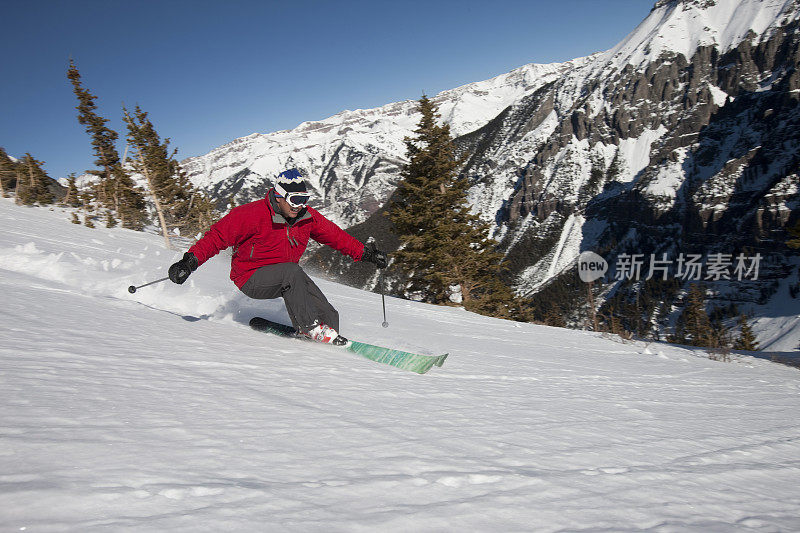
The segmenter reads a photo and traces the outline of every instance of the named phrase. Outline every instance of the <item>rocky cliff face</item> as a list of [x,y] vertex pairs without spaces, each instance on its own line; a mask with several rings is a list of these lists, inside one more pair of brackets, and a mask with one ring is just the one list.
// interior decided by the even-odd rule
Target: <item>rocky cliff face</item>
[[[584,68],[575,76],[540,89],[479,135],[463,140],[472,157],[465,170],[480,188],[489,167],[506,169],[515,175],[514,188],[494,214],[500,222],[497,233],[517,268],[520,292],[532,294],[572,266],[580,252],[589,249],[605,251],[612,265],[622,252],[676,256],[691,252],[736,254],[762,252],[773,262],[762,271],[758,301],[790,268],[785,255],[783,228],[798,205],[797,172],[800,163],[798,41],[797,3],[773,3],[772,25],[758,34],[750,28],[739,42],[729,39],[729,49],[716,45],[699,45],[689,56],[666,48],[650,59],[623,65],[613,59],[626,50],[625,43]],[[715,2],[658,2],[650,18],[665,20],[704,16]],[[537,131],[549,132],[544,142],[538,141]],[[629,59],[638,57],[639,47],[627,52]],[[725,31],[741,20],[726,20]],[[652,46],[659,36],[644,45]]]
[[[642,253],[668,251],[672,253],[713,243],[715,247],[772,249],[797,202],[798,140],[798,29],[796,4],[786,3],[768,35],[749,31],[741,41],[728,49],[700,45],[690,56],[664,49],[655,57],[636,65],[617,61],[623,45],[522,100],[483,130],[458,140],[470,158],[464,172],[474,181],[475,198],[483,198],[483,211],[498,219],[497,235],[519,267],[521,290],[531,292],[570,265],[584,248],[639,247]],[[672,2],[658,2],[650,18],[666,18],[665,11],[690,13],[714,2]],[[509,194],[486,194],[501,189],[496,184],[504,182]],[[654,238],[658,247],[644,244]]]

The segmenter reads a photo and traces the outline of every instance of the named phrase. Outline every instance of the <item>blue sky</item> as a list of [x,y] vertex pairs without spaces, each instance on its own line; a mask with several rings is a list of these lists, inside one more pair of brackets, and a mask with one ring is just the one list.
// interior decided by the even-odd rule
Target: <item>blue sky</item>
[[76,118],[76,100],[65,74],[71,56],[79,68],[86,88],[98,97],[99,111],[123,138],[125,129],[121,119],[122,105],[143,106],[162,137],[170,137],[181,158],[202,154],[237,137],[292,128],[303,121],[322,119],[346,109],[370,108],[487,79],[528,63],[560,62],[612,47],[649,14],[653,0],[401,1],[227,1],[81,1],[3,0],[0,8],[4,21],[0,39],[4,75],[0,87],[0,143],[14,157],[28,152],[45,162],[45,168],[53,178],[94,168],[89,138]]

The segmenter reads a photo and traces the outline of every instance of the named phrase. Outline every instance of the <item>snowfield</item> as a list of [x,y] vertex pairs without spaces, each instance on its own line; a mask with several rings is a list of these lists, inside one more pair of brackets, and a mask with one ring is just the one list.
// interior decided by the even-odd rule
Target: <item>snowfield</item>
[[248,301],[228,279],[225,254],[200,268],[183,287],[164,282],[128,295],[127,286],[160,278],[183,251],[165,251],[159,235],[72,225],[66,211],[18,207],[6,198],[0,201],[0,478],[0,531],[608,531],[800,531],[800,371],[750,356],[735,356],[731,364],[709,360],[705,352],[662,344],[626,343],[591,333],[495,320],[459,310],[391,299],[386,302],[390,328],[383,329],[380,296],[322,280],[319,284],[342,314],[342,333],[363,341],[431,354],[451,353],[444,366],[421,376],[369,361],[348,352],[251,331],[245,323],[254,315],[286,321],[281,301]]

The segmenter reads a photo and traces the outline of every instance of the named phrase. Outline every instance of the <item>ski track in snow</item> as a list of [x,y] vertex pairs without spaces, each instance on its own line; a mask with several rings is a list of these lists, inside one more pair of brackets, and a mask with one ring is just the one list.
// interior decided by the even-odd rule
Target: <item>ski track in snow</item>
[[252,331],[244,324],[255,314],[286,321],[281,301],[249,302],[228,280],[225,254],[202,267],[183,287],[164,282],[128,295],[126,287],[161,277],[182,252],[165,250],[159,236],[118,229],[91,229],[69,224],[67,212],[17,207],[5,198],[0,203],[0,287],[4,296],[0,323],[0,531],[398,531],[531,531],[596,530],[788,531],[800,529],[800,372],[745,355],[729,363],[711,362],[704,352],[665,344],[625,343],[594,334],[480,317],[461,310],[387,299],[388,329],[381,328],[380,296],[322,281],[321,286],[342,315],[343,333],[358,339],[409,350],[451,354],[445,365],[421,376],[369,361],[338,349],[282,339]]

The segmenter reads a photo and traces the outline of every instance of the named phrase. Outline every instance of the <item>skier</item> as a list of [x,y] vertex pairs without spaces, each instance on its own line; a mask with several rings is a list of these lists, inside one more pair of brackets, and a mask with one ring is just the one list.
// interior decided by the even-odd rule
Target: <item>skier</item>
[[307,205],[310,198],[306,184],[300,172],[293,168],[279,174],[273,188],[268,191],[266,198],[234,208],[213,226],[184,254],[183,258],[169,267],[169,279],[175,283],[182,285],[194,270],[225,248],[233,247],[230,278],[244,294],[253,299],[272,299],[282,296],[292,323],[296,331],[316,341],[343,345],[349,342],[339,334],[339,315],[317,286],[298,264],[310,238],[333,248],[357,261],[373,262],[379,269],[387,266],[387,255],[372,244],[366,246],[312,208]]

